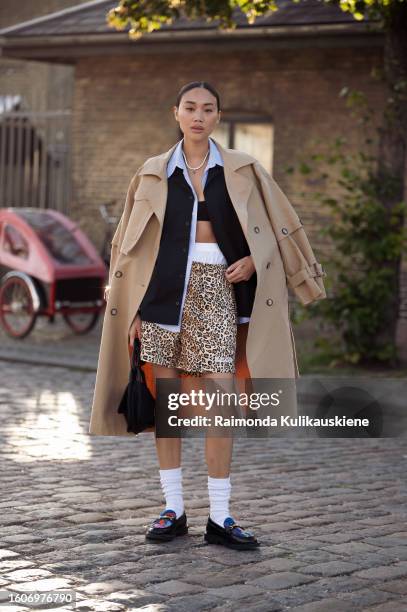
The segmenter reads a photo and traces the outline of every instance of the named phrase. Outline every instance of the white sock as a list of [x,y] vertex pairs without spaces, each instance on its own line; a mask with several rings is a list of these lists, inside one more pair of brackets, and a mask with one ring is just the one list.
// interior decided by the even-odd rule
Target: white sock
[[176,517],[178,518],[184,513],[184,507],[182,487],[182,465],[181,467],[170,469],[159,470],[161,484],[166,502],[166,509],[173,509],[176,513]]
[[229,502],[231,490],[230,475],[226,478],[213,478],[208,475],[208,489],[210,505],[210,518],[220,526],[223,527],[224,520],[229,516]]

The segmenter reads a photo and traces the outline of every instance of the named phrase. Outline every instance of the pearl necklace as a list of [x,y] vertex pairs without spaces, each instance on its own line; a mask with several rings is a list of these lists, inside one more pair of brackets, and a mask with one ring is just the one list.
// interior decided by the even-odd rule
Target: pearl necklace
[[192,171],[193,175],[194,174],[202,167],[206,160],[209,154],[209,150],[210,152],[209,148],[205,156],[205,157],[200,165],[196,167],[193,167],[188,164],[184,151],[182,151],[183,157],[186,165],[188,169]]

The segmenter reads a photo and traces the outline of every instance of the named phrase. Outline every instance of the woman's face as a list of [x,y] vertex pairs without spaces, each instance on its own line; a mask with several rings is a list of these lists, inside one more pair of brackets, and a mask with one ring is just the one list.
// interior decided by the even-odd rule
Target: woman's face
[[175,119],[179,122],[181,130],[185,137],[194,141],[206,140],[213,130],[220,119],[220,111],[217,110],[217,101],[215,96],[205,88],[199,87],[190,90],[183,94],[178,107],[174,106]]

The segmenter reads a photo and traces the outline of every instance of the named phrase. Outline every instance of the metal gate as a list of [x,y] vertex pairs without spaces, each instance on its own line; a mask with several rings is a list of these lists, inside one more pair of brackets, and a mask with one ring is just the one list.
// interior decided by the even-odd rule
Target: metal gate
[[20,207],[27,206],[41,208],[52,208],[68,214],[71,195],[71,167],[70,160],[71,110],[33,112],[22,110],[4,110],[0,115],[0,207]]

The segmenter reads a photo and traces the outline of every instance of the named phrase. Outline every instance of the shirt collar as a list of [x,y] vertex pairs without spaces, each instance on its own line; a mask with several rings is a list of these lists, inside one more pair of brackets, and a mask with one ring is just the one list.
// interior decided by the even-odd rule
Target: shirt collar
[[[186,165],[182,153],[182,147],[184,139],[182,138],[177,145],[167,165],[167,177],[171,176],[177,166],[186,171]],[[210,149],[208,161],[205,170],[216,165],[224,165],[220,152],[213,140],[209,136],[209,147]]]

